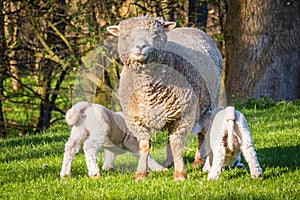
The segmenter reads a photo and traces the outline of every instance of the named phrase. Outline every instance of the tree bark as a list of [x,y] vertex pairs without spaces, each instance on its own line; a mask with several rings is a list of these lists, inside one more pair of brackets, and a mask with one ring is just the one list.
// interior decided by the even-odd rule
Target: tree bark
[[4,9],[6,13],[4,16],[5,23],[4,28],[4,30],[7,46],[9,48],[9,52],[7,55],[9,62],[9,70],[12,77],[11,79],[12,85],[12,89],[16,91],[20,89],[21,84],[20,86],[19,79],[20,81],[18,65],[16,58],[16,51],[14,51],[14,49],[17,45],[18,41],[18,34],[19,36],[18,26],[19,16],[16,15],[18,9],[19,11],[20,3],[21,2],[6,2],[6,7],[5,5]]
[[[44,15],[44,19],[39,22],[32,18],[32,23],[35,24],[36,34],[43,46],[50,55],[57,57],[57,61],[50,60],[43,62],[44,59],[41,60],[43,66],[38,68],[41,70],[41,76],[39,80],[41,85],[39,89],[41,101],[40,104],[40,113],[36,130],[36,132],[40,132],[44,129],[49,128],[51,123],[52,113],[54,109],[58,91],[65,76],[65,70],[61,69],[62,73],[54,89],[52,87],[52,83],[55,79],[54,74],[55,70],[59,69],[58,65],[65,65],[64,61],[59,57],[66,57],[66,55],[62,54],[58,56],[55,51],[59,52],[65,49],[69,48],[71,54],[73,50],[67,41],[62,33],[65,33],[65,24],[61,22],[61,18],[65,13],[65,1],[54,0],[52,4],[53,8],[57,8],[57,11],[53,13],[49,13],[48,15]],[[44,32],[41,34],[38,27],[36,27],[38,23],[41,23],[40,26],[45,28]]]
[[188,16],[189,26],[195,27],[202,28],[202,29],[206,27],[208,15],[208,6],[207,8],[208,3],[206,1],[200,0],[190,0],[189,3]]
[[300,97],[299,85],[300,63],[300,28],[299,1],[293,0],[288,1],[276,0],[268,0],[264,1],[258,0],[247,1],[231,0],[226,17],[225,33],[226,51],[226,59],[225,84],[228,103],[232,103],[238,98],[251,98],[258,99],[263,96],[277,101],[284,100],[292,100]]
[[[2,105],[3,97],[3,91],[4,87],[3,87],[5,76],[5,72],[7,67],[6,60],[7,59],[6,52],[6,41],[4,33],[4,17],[3,13],[0,13],[0,139],[3,138],[7,137],[6,127],[5,126],[4,121],[4,117]],[[3,9],[3,2],[1,2],[0,5],[0,11],[4,10]]]

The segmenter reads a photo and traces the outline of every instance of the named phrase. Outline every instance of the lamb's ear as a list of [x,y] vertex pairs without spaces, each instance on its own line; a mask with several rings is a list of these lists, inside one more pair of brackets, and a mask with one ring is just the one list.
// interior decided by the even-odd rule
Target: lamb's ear
[[106,30],[110,33],[115,36],[119,36],[120,32],[119,30],[119,26],[117,25],[113,25],[106,28]]
[[164,22],[164,28],[168,29],[166,30],[171,30],[175,28],[176,26],[176,22]]

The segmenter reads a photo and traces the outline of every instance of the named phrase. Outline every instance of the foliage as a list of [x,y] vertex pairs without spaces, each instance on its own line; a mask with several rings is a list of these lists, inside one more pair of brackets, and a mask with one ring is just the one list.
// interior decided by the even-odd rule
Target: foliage
[[[298,199],[300,194],[300,154],[300,119],[299,100],[292,102],[284,101],[267,106],[259,107],[246,106],[239,108],[245,115],[249,123],[253,136],[259,160],[264,172],[263,180],[255,180],[251,179],[248,168],[244,169],[229,169],[222,173],[220,180],[211,182],[206,181],[206,174],[198,170],[191,169],[196,143],[195,135],[190,135],[184,152],[184,157],[188,174],[188,180],[176,183],[173,179],[173,169],[167,172],[150,172],[146,180],[138,182],[134,182],[134,172],[136,168],[137,160],[131,155],[127,153],[117,157],[114,171],[102,172],[100,179],[92,179],[88,177],[83,152],[79,153],[73,163],[72,174],[70,178],[60,179],[59,175],[65,143],[71,129],[64,124],[58,124],[39,135],[16,138],[10,138],[0,141],[0,199],[134,199]],[[162,163],[165,158],[165,144],[166,132],[158,133],[153,142],[151,153],[155,159]],[[103,161],[103,152],[98,155],[100,167]]]
[[[198,25],[188,21],[189,8],[185,5],[189,3],[183,0],[167,1],[148,0],[120,1],[113,0],[97,1],[61,1],[57,0],[41,1],[32,0],[20,1],[5,0],[0,2],[0,39],[1,45],[0,50],[0,137],[23,135],[33,131],[37,133],[53,125],[55,121],[63,117],[66,110],[72,103],[71,95],[73,80],[76,76],[73,72],[77,72],[88,53],[107,39],[106,27],[126,18],[143,14],[149,14],[155,17],[162,16],[167,20],[174,20],[181,26],[187,25],[196,26]],[[97,90],[96,99],[100,99],[100,103],[108,107],[111,106],[107,96],[111,96],[112,84],[116,82],[115,77],[119,76],[119,72],[115,73],[109,70],[103,71],[103,76],[97,78],[101,79]],[[197,14],[198,9],[195,8],[193,14],[200,18],[194,20],[206,21],[207,16],[203,18],[201,14]],[[200,11],[207,12],[207,6]],[[202,4],[202,0],[192,2]],[[17,113],[22,116],[16,117]]]

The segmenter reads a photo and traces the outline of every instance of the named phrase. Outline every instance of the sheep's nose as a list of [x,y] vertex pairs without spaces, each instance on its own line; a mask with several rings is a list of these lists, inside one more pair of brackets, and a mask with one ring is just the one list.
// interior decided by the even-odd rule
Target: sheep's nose
[[137,47],[135,48],[138,48],[141,52],[145,47],[146,49],[146,44],[139,44],[135,46]]

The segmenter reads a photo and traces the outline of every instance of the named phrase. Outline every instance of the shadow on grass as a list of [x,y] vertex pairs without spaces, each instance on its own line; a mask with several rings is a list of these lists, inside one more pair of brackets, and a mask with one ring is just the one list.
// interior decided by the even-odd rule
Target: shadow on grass
[[[272,178],[281,176],[283,174],[291,172],[296,170],[300,168],[300,153],[299,155],[300,149],[300,145],[295,146],[285,147],[280,146],[268,148],[265,148],[256,150],[259,162],[264,172],[264,179]],[[188,165],[192,164],[194,160],[194,155],[190,154],[185,154],[184,158],[184,162]],[[249,170],[249,168],[247,163],[243,157],[242,156],[242,161],[245,165],[248,172]],[[238,173],[233,175],[238,176],[247,172],[242,170]],[[197,170],[202,170],[198,168]]]
[[288,168],[292,170],[299,169],[300,163],[300,153],[299,155],[300,149],[300,145],[296,145],[298,146],[283,147],[279,146],[270,148],[266,148],[257,150],[258,157],[260,164],[264,167],[284,167]]
[[260,163],[261,166],[265,172],[264,175],[264,179],[278,177],[282,175],[296,170],[299,169],[300,163],[300,145],[295,146],[285,147],[279,146],[270,148],[266,148],[257,150],[258,159]]
[[27,136],[20,138],[15,138],[6,140],[2,140],[2,141],[0,144],[0,146],[6,147],[5,146],[13,148],[14,147],[22,145],[37,145],[45,143],[60,142],[66,142],[67,138],[68,140],[69,135],[54,135],[48,134],[50,135],[44,134],[40,134],[42,135],[31,136]]
[[0,146],[1,151],[0,156],[0,162],[6,162],[19,161],[29,159],[42,158],[47,156],[56,155],[60,154],[63,155],[65,142],[66,142],[69,136],[67,135],[56,135],[48,134],[50,135],[42,134],[42,135],[19,138],[6,140],[1,141]]

